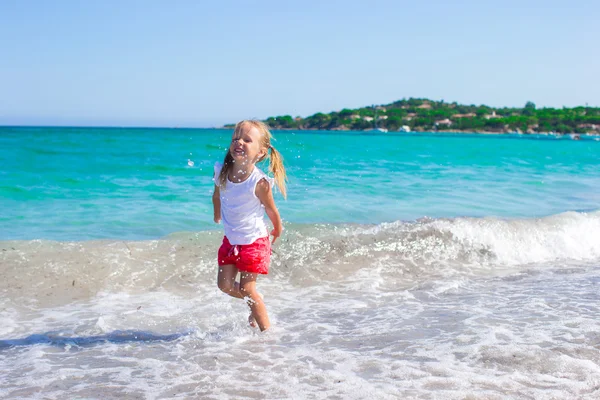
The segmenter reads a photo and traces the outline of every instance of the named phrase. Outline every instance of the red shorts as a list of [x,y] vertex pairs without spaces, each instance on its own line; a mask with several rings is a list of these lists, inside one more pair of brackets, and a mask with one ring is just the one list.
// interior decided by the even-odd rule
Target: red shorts
[[267,274],[270,262],[271,248],[269,237],[259,238],[250,244],[244,245],[232,245],[225,236],[218,252],[218,265],[234,265],[238,270],[246,272],[262,274]]

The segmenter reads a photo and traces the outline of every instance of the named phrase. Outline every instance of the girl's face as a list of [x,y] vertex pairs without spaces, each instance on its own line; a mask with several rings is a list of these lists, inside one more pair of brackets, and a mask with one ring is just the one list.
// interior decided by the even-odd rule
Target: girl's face
[[234,162],[242,164],[252,164],[256,163],[258,159],[266,153],[266,150],[261,147],[261,132],[255,127],[246,123],[240,130],[239,133],[234,132],[229,150]]

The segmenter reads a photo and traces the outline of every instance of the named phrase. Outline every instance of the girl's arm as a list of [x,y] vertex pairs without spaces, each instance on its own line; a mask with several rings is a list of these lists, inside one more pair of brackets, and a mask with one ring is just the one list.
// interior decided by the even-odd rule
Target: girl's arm
[[256,195],[264,206],[267,214],[273,225],[273,229],[271,233],[273,237],[272,243],[276,243],[275,242],[279,236],[280,237],[283,230],[282,222],[278,211],[274,201],[272,192],[270,184],[268,183],[266,179],[262,179],[257,183],[255,191]]
[[214,192],[212,196],[213,207],[214,213],[214,222],[218,224],[221,220],[221,208],[220,191],[219,186],[215,185]]

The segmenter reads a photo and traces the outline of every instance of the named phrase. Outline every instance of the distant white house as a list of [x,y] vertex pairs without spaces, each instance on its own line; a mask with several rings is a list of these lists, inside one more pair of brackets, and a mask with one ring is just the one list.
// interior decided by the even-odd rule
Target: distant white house
[[585,124],[578,124],[577,127],[585,129],[590,132],[595,131],[600,131],[600,124],[595,124],[587,123]]
[[488,114],[483,117],[488,120],[490,119],[501,118],[503,117],[499,115],[498,114],[497,116],[495,111],[493,111],[492,114]]
[[448,126],[452,125],[452,121],[447,118],[446,119],[440,120],[435,122],[435,125],[443,125]]
[[408,125],[404,125],[400,127],[399,132],[409,132],[411,131],[409,126]]
[[378,116],[378,120],[384,120],[388,119],[388,116],[386,115],[381,115],[383,116]]
[[370,122],[374,120],[374,118],[369,116],[365,116],[364,118],[363,116],[363,120],[368,121],[366,122]]

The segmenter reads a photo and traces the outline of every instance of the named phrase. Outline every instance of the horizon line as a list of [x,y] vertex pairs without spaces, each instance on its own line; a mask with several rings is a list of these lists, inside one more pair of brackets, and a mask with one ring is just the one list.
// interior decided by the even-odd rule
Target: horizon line
[[224,126],[216,127],[204,127],[182,126],[155,126],[133,125],[84,125],[42,124],[4,124],[0,123],[0,128],[96,128],[119,129],[231,129]]

